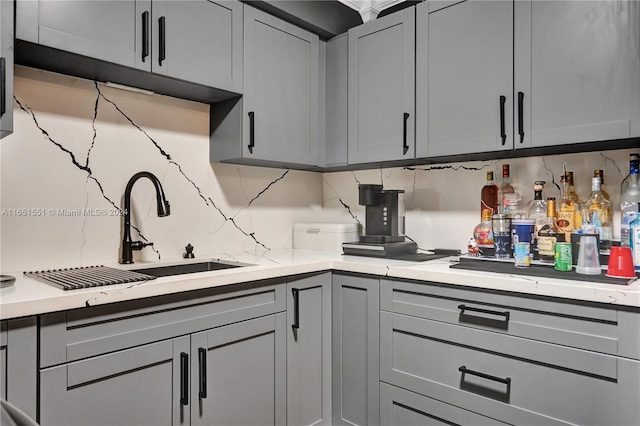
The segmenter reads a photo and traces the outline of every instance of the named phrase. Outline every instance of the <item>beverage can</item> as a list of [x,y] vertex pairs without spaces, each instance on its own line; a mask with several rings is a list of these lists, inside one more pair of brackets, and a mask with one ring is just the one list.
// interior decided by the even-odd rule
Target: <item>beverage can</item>
[[554,266],[554,269],[560,271],[572,271],[572,244],[568,242],[557,242],[555,245]]
[[531,262],[530,255],[530,242],[516,242],[514,245],[514,250],[515,266],[520,268],[529,267]]

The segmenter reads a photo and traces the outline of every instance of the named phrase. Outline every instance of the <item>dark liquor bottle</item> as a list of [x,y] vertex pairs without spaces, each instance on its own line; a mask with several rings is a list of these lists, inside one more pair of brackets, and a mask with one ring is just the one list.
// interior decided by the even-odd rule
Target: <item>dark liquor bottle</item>
[[492,216],[498,212],[498,204],[499,206],[498,197],[498,188],[494,181],[493,172],[489,171],[487,174],[487,182],[483,187],[481,193],[481,218],[483,210],[490,210],[491,216]]
[[549,197],[547,200],[547,212],[546,223],[539,229],[537,237],[537,245],[540,262],[553,264],[555,255],[555,245],[559,238],[558,230],[556,224],[556,201],[554,197]]

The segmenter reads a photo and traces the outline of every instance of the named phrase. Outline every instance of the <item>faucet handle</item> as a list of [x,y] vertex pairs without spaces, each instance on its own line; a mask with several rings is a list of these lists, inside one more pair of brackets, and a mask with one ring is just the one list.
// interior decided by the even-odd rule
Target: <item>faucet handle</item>
[[188,258],[193,258],[195,257],[193,251],[194,248],[189,242],[187,246],[185,246],[185,248],[186,252],[183,254],[183,258],[187,259]]
[[135,242],[131,242],[131,249],[134,250],[138,251],[143,249],[145,247],[149,246],[153,246],[153,242],[145,243],[144,243],[140,241],[133,241]]

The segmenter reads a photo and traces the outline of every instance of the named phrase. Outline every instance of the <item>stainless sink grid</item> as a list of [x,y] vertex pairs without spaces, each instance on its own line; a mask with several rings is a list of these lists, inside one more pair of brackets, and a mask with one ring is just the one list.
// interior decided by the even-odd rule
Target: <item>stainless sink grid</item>
[[128,283],[140,282],[155,279],[155,276],[132,271],[116,269],[100,265],[98,266],[93,266],[51,270],[44,271],[24,272],[25,277],[32,278],[64,290],[69,290]]

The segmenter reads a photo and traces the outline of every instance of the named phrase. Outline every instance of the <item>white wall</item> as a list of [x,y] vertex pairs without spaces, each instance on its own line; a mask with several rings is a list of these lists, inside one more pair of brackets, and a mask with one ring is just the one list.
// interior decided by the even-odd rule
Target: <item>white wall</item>
[[[479,218],[479,196],[488,169],[500,177],[502,161],[493,161],[325,174],[209,163],[208,106],[162,96],[140,94],[114,89],[86,80],[16,66],[15,91],[16,103],[14,133],[0,141],[0,208],[2,212],[0,231],[0,266],[4,272],[115,263],[118,259],[123,226],[115,208],[122,208],[124,187],[133,174],[144,169],[157,175],[171,204],[171,216],[162,219],[155,216],[155,198],[150,182],[138,181],[133,190],[133,222],[154,245],[163,260],[180,258],[187,243],[194,244],[197,257],[219,253],[292,247],[292,225],[297,222],[364,222],[364,208],[358,205],[357,183],[383,183],[386,189],[405,189],[407,234],[422,248],[464,248]],[[533,180],[558,181],[564,161],[574,171],[578,194],[584,199],[588,194],[593,169],[602,169],[615,204],[619,201],[619,183],[628,171],[628,154],[634,150],[613,151],[508,160],[514,184],[528,202],[532,197]],[[158,259],[158,254],[148,248],[134,254],[136,261]],[[107,216],[64,215],[84,210],[103,212]],[[559,196],[558,190],[548,183],[545,196]],[[91,175],[83,168],[88,158]],[[613,234],[619,236],[617,222]]]

